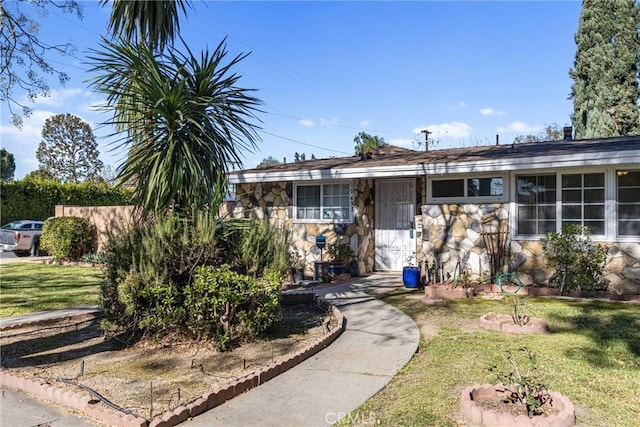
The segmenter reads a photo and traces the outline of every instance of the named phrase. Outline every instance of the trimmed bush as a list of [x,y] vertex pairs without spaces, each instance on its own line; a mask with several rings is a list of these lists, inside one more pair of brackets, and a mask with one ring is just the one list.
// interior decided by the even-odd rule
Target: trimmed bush
[[56,259],[78,261],[86,254],[93,250],[95,241],[95,233],[93,228],[88,219],[77,217],[57,217],[48,219],[44,223],[40,240],[40,247]]
[[0,182],[0,205],[1,223],[5,224],[11,221],[28,219],[35,220],[45,220],[54,215],[55,205],[59,204],[85,206],[114,206],[131,204],[132,190],[121,187],[111,187],[103,183],[86,182],[79,184],[65,184],[48,180],[34,180],[26,179],[21,181],[7,182]]
[[217,268],[209,266],[199,268],[192,284],[185,288],[185,306],[187,310],[187,323],[190,331],[196,336],[202,338],[213,338],[221,350],[225,350],[231,341],[253,338],[280,318],[280,288],[283,278],[276,273],[268,274],[265,280],[259,282],[254,278],[233,271],[226,264]]

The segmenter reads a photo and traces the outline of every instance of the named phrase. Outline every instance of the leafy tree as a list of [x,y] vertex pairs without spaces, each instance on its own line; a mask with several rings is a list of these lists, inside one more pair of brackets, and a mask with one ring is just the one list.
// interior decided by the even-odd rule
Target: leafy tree
[[[63,56],[72,54],[75,50],[74,46],[70,43],[53,45],[41,40],[38,35],[39,25],[38,19],[44,19],[51,8],[67,13],[74,14],[82,20],[82,6],[76,0],[42,0],[22,1],[0,1],[0,45],[2,53],[0,59],[0,100],[6,104],[10,112],[13,124],[18,127],[22,127],[24,117],[29,117],[32,109],[19,100],[23,96],[15,94],[16,90],[25,91],[27,100],[32,101],[37,97],[50,95],[50,88],[45,75],[55,75],[62,86],[69,80],[69,75],[55,68],[48,56],[49,52],[56,52]],[[35,9],[34,13],[37,18],[23,10],[31,8]],[[20,113],[13,110],[18,109]]]
[[252,123],[259,100],[251,95],[251,91],[237,86],[240,76],[232,73],[233,67],[247,56],[242,53],[223,65],[227,53],[224,41],[219,44],[213,53],[204,52],[198,57],[185,47],[188,53],[182,53],[170,45],[161,53],[120,38],[116,43],[104,39],[101,45],[102,51],[93,50],[90,61],[97,76],[90,82],[93,88],[107,96],[105,109],[114,114],[108,123],[115,125],[120,136],[120,146],[129,149],[129,156],[120,167],[119,184],[133,178],[137,179],[136,195],[137,203],[145,214],[160,213],[173,209],[184,211],[218,206],[226,192],[225,180],[231,166],[241,164],[240,151],[255,149],[258,136],[256,132],[257,126]]
[[615,136],[635,134],[640,131],[640,110],[638,106],[639,91],[638,82],[638,73],[640,37],[640,9],[634,0],[601,1],[597,0],[584,0],[579,22],[578,30],[575,35],[576,49],[574,68],[570,70],[570,75],[574,82],[570,96],[573,100],[574,110],[571,117],[577,139]]
[[370,135],[365,132],[361,132],[354,137],[355,147],[355,154],[359,155],[372,152],[385,145],[384,138],[378,136],[374,136]]
[[282,163],[277,159],[272,156],[269,156],[261,161],[257,166],[256,168],[258,169],[263,168],[267,168],[272,166],[276,166]]
[[6,150],[4,147],[0,151],[0,180],[6,181],[10,181],[14,178],[15,168],[15,164],[14,155]]
[[544,132],[537,134],[519,135],[515,137],[513,143],[529,143],[533,142],[554,141],[558,141],[564,139],[564,132],[560,129],[556,123],[546,126]]
[[100,179],[104,182],[109,185],[113,185],[116,182],[117,178],[117,170],[111,165],[105,165],[102,169],[100,173]]
[[[306,161],[306,153],[301,153],[295,152],[294,157],[294,163],[302,162]],[[314,154],[311,154],[311,160],[317,159],[316,158]]]
[[24,180],[39,181],[47,180],[58,181],[50,172],[41,168],[40,167],[39,169],[32,171],[26,175],[23,179]]
[[46,120],[42,132],[42,139],[35,155],[41,168],[64,182],[79,183],[88,180],[94,180],[98,177],[103,166],[102,162],[98,159],[99,153],[94,135],[89,124],[83,121],[79,117],[67,113],[54,115]]

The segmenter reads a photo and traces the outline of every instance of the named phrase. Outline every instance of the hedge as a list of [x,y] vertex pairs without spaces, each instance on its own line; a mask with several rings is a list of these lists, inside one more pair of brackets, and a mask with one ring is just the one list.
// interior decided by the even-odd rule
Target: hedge
[[44,223],[40,242],[41,248],[57,259],[64,260],[79,261],[83,255],[91,252],[94,248],[95,239],[93,227],[87,218],[76,217],[58,217],[47,219]]
[[131,205],[133,190],[120,187],[111,187],[104,183],[97,183],[87,182],[79,184],[61,183],[55,181],[39,180],[21,180],[23,181],[0,182],[0,224],[5,224],[12,221],[27,219],[44,221],[55,214],[55,205],[105,206]]

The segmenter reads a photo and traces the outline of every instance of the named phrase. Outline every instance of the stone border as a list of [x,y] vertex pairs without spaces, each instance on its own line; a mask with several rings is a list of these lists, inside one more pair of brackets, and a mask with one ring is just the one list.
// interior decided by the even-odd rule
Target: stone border
[[[604,291],[586,291],[572,290],[566,291],[564,295],[561,294],[559,288],[554,288],[534,286],[522,286],[518,292],[513,295],[523,296],[527,295],[531,296],[558,297],[586,298],[597,299],[605,299],[617,302],[631,301],[632,302],[640,302],[640,294],[620,294]],[[477,293],[501,293],[500,288],[495,284],[474,284],[473,287]],[[504,285],[505,293],[511,294],[518,287],[511,285]]]
[[328,346],[336,340],[346,328],[346,319],[339,309],[323,300],[318,294],[308,293],[283,294],[283,304],[315,302],[320,307],[331,311],[337,322],[337,326],[319,339],[294,353],[276,359],[267,366],[232,383],[205,394],[186,404],[148,420],[139,416],[126,413],[99,403],[100,401],[87,392],[74,392],[40,379],[33,379],[21,377],[5,369],[0,370],[0,385],[20,390],[52,402],[81,412],[86,416],[113,426],[130,427],[172,427],[218,406],[234,397],[262,384],[302,362]]
[[426,297],[430,299],[462,299],[474,297],[475,291],[474,287],[454,287],[449,284],[439,284],[431,283],[424,287]]
[[502,384],[492,385],[490,384],[476,385],[467,387],[462,392],[460,408],[463,417],[468,424],[475,426],[498,426],[545,427],[549,426],[560,427],[570,427],[575,425],[575,408],[572,402],[566,397],[556,392],[550,392],[554,405],[557,406],[560,412],[556,415],[544,416],[537,416],[533,418],[523,415],[515,417],[510,414],[500,413],[494,410],[487,410],[476,404],[473,400],[484,397],[495,397],[504,393],[508,389]]

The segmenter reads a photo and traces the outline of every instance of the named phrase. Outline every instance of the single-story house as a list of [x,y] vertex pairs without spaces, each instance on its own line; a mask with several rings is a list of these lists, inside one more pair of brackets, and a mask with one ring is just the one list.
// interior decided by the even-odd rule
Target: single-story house
[[563,141],[493,145],[419,151],[386,145],[370,155],[319,159],[235,172],[230,175],[230,182],[235,185],[236,197],[230,211],[234,217],[269,217],[292,230],[292,245],[307,262],[306,274],[310,275],[322,252],[315,245],[317,236],[324,235],[328,245],[347,242],[353,250],[360,274],[378,271],[400,271],[409,263],[422,266],[423,276],[434,264],[447,275],[465,270],[475,278],[509,268],[518,271],[525,284],[546,285],[552,271],[547,265],[541,240],[547,232],[560,232],[563,224],[580,224],[589,227],[593,241],[609,244],[605,276],[612,290],[621,293],[640,293],[640,136],[571,140],[570,131]]

